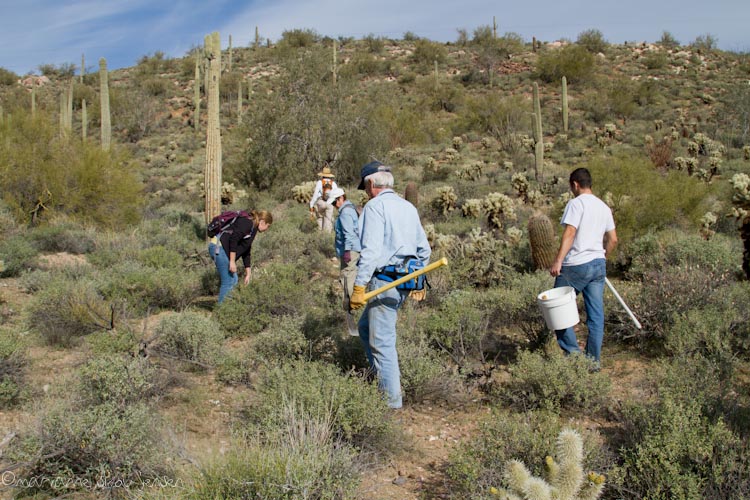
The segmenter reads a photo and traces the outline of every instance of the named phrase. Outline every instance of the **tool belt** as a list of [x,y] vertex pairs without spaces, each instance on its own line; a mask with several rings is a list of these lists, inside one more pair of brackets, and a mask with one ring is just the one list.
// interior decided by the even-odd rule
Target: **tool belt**
[[[376,271],[375,276],[379,280],[387,282],[392,282],[418,270],[423,268],[424,264],[419,260],[415,258],[407,258],[402,265],[394,265],[386,266]],[[416,290],[423,290],[425,286],[429,287],[426,276],[427,275],[423,274],[397,286],[396,289],[409,291]]]

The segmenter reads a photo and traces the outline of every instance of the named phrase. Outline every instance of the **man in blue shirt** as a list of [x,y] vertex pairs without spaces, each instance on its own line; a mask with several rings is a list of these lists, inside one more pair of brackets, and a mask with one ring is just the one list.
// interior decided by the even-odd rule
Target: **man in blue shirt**
[[376,277],[385,266],[402,266],[407,258],[417,258],[425,265],[429,262],[431,250],[416,208],[393,191],[394,180],[389,167],[375,161],[364,166],[361,171],[361,181],[358,189],[364,189],[370,198],[359,219],[359,229],[361,249],[357,273],[349,306],[354,310],[367,305],[358,324],[359,334],[364,346],[368,360],[378,377],[378,387],[386,394],[388,405],[392,408],[402,408],[402,399],[396,342],[397,311],[410,292],[393,288],[376,296],[368,302],[364,300],[365,289],[375,290],[389,283]]
[[361,249],[358,224],[359,216],[355,206],[347,199],[343,189],[337,187],[329,190],[326,204],[337,207],[339,215],[334,226],[335,234],[335,251],[340,260],[340,281],[344,290],[344,309],[349,312],[349,301],[353,291],[354,282],[357,272],[357,263]]

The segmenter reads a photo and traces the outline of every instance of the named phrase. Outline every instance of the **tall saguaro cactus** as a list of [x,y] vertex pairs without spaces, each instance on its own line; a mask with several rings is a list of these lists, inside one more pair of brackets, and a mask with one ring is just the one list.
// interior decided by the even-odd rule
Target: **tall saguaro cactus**
[[68,131],[72,131],[72,126],[73,104],[73,89],[74,83],[72,78],[66,95],[66,119],[65,126]]
[[87,112],[87,104],[85,99],[82,99],[81,108],[81,112],[82,134],[82,139],[85,143],[87,136],[87,125],[88,121]]
[[200,130],[200,115],[201,99],[200,86],[201,88],[200,59],[198,53],[196,53],[195,63],[194,84],[193,102],[194,108],[193,122],[195,131]]
[[543,143],[541,109],[538,84],[534,81],[533,86],[534,123],[535,157],[535,177],[538,181],[543,171],[544,145]]
[[255,29],[254,48],[256,49],[260,47],[260,38],[258,26],[256,26]]
[[497,17],[493,16],[493,38],[496,39],[497,39],[497,27],[496,18]]
[[337,41],[333,39],[333,60],[332,77],[333,85],[336,86],[337,82]]
[[242,80],[238,80],[237,101],[237,124],[240,125],[242,124],[242,107],[243,101],[242,84]]
[[565,76],[562,76],[562,113],[563,125],[563,129],[567,134],[568,128],[568,103],[567,84],[567,80]]
[[103,150],[108,151],[111,146],[111,125],[110,106],[107,68],[105,59],[101,58],[99,62],[100,90],[100,95],[101,103],[100,107],[101,111],[101,117],[100,121],[101,125],[101,146]]
[[221,69],[221,50],[219,33],[215,32],[205,37],[205,55],[208,65],[207,112],[208,123],[207,130],[206,160],[204,180],[205,194],[205,211],[206,223],[221,212],[222,155],[219,113],[220,108],[219,93],[219,84]]
[[81,67],[80,74],[79,83],[83,84],[83,80],[85,75],[85,56],[82,52],[81,59]]
[[230,33],[228,40],[228,71],[232,71],[232,62],[233,57],[232,50],[232,36]]

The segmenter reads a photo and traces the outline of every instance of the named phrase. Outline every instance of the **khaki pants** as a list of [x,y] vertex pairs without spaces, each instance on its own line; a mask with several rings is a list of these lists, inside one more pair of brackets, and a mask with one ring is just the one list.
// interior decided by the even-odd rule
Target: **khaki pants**
[[322,198],[315,202],[315,213],[319,229],[325,232],[330,233],[333,229],[333,225],[332,221],[333,217],[333,205],[328,205]]
[[349,263],[345,263],[342,259],[340,262],[340,277],[339,279],[344,291],[343,306],[345,311],[349,311],[349,299],[353,292],[353,288],[357,273],[357,263],[359,256],[359,252],[350,251],[351,259]]

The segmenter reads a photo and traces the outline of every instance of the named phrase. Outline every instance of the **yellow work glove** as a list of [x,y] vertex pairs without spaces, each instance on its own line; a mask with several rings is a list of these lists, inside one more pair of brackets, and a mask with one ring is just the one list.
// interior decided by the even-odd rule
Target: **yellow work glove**
[[365,306],[367,301],[364,296],[365,294],[365,286],[359,285],[355,285],[353,288],[353,292],[350,298],[349,306],[351,310],[356,310],[361,308]]
[[423,290],[412,290],[409,295],[413,300],[418,301],[416,302],[423,301],[426,297],[426,288],[421,289]]

